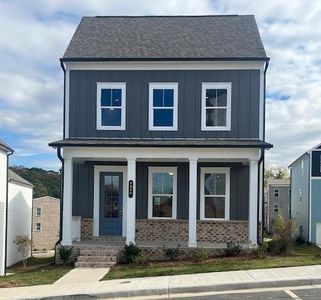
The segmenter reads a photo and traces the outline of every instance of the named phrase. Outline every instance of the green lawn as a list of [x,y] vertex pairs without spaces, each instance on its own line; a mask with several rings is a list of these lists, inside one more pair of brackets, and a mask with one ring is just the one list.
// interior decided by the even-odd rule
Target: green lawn
[[57,266],[53,265],[53,257],[38,258],[29,258],[27,268],[23,268],[21,262],[7,269],[7,273],[13,273],[13,275],[9,275],[4,277],[0,277],[0,288],[9,287],[27,286],[34,285],[52,284],[61,277],[71,270],[71,267],[61,266]]
[[115,265],[108,274],[106,274],[103,280],[127,278],[139,277],[158,276],[186,274],[224,271],[241,270],[267,268],[309,265],[321,264],[321,249],[314,246],[304,246],[295,247],[293,255],[289,256],[269,256],[263,259],[252,258],[250,255],[243,255],[239,257],[226,257],[209,259],[205,262],[201,263],[195,263],[191,261],[161,262],[152,262],[149,266],[123,265]]

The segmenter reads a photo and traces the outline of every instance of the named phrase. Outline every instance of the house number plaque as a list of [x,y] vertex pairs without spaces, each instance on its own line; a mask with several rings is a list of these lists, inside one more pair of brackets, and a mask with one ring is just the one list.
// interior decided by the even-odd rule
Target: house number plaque
[[133,198],[133,180],[129,180],[128,193],[129,198]]

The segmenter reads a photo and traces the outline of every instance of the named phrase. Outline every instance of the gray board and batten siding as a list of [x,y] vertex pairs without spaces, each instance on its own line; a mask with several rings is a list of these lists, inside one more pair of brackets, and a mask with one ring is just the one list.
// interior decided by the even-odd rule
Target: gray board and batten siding
[[[70,75],[70,110],[69,115],[70,137],[113,138],[219,138],[259,138],[259,108],[260,70],[255,70],[172,70],[168,71],[156,70],[116,70],[109,71],[103,70],[71,70]],[[232,82],[231,115],[231,131],[201,131],[201,86],[201,82]],[[148,125],[149,101],[149,82],[178,82],[178,131],[149,131]],[[97,82],[126,82],[126,130],[96,130],[97,98]]]
[[[147,219],[148,215],[148,166],[177,166],[177,219],[188,219],[188,211],[189,187],[188,183],[189,173],[189,167],[187,162],[167,163],[137,162],[136,173],[136,219]],[[248,220],[249,178],[249,171],[248,167],[237,163],[198,163],[198,170],[197,215],[199,220],[200,190],[199,191],[200,176],[200,167],[230,167],[230,220]],[[94,178],[94,162],[87,162],[83,163],[74,163],[73,177],[73,216],[81,216],[85,218],[93,218],[93,212]],[[114,162],[107,165],[126,165],[126,163],[116,163]]]

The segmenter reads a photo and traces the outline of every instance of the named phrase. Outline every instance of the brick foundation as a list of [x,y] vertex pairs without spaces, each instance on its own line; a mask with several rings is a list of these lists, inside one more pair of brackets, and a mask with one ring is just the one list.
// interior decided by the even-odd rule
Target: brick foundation
[[136,219],[136,241],[157,241],[180,242],[184,242],[188,241],[188,221],[180,219],[173,220],[165,219],[167,220],[151,219]]
[[82,218],[81,223],[81,240],[89,240],[93,238],[93,219],[89,218]]
[[199,220],[197,223],[197,242],[214,243],[226,243],[230,242],[244,244],[248,243],[248,221],[220,221]]
[[[176,242],[188,242],[188,220],[181,220],[183,219],[174,220],[138,219],[136,222],[136,241],[153,241]],[[248,243],[248,221],[205,221],[197,220],[197,241],[207,243],[224,244],[231,242],[244,244]]]

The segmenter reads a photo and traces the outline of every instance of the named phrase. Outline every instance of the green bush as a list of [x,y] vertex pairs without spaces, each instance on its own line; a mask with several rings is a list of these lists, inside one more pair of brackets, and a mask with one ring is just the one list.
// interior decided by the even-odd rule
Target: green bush
[[134,261],[133,261],[135,265],[139,266],[143,266],[146,267],[150,265],[150,262],[144,255],[140,254],[134,257]]
[[140,254],[141,250],[141,249],[132,243],[129,244],[124,246],[124,255],[127,263],[134,263],[135,260],[138,255]]
[[194,262],[200,262],[204,261],[208,259],[208,255],[206,251],[202,248],[197,248],[193,251],[192,258]]
[[275,239],[268,242],[268,244],[267,251],[275,255],[285,255],[287,252],[288,246],[288,242],[282,239]]
[[64,264],[68,264],[69,263],[72,252],[73,247],[65,246],[61,246],[59,250],[59,253],[60,257],[62,260]]
[[265,258],[268,252],[268,244],[265,242],[264,241],[261,245],[254,249],[253,249],[251,254],[256,258]]
[[172,261],[178,258],[181,252],[180,251],[180,246],[178,243],[177,247],[173,248],[166,248],[164,245],[164,253],[166,258]]
[[230,256],[234,256],[240,254],[241,250],[242,250],[242,246],[236,243],[232,243],[230,242],[228,244],[227,242],[227,247],[228,248],[224,249],[224,252],[225,256],[232,257]]
[[275,242],[274,245],[272,242],[272,245],[271,252],[275,254],[283,254],[287,255],[291,253],[294,238],[298,230],[298,226],[296,224],[293,219],[286,220],[280,215],[278,215],[275,219],[273,223],[274,238]]

